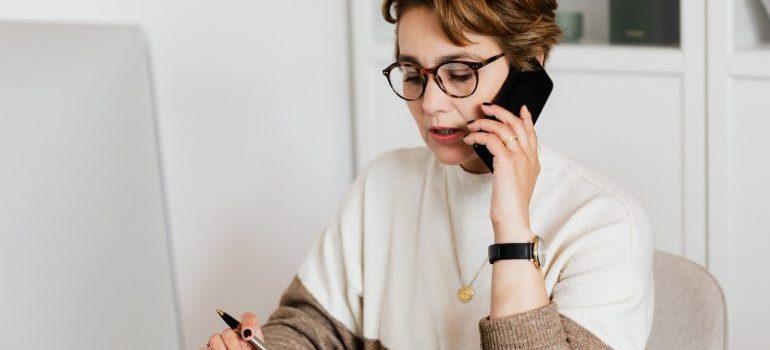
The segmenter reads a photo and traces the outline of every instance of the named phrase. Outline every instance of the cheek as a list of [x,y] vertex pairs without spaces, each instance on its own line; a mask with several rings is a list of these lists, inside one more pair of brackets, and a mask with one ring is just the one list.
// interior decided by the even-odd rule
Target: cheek
[[416,101],[408,101],[410,102],[406,102],[408,108],[414,120],[417,124],[418,126],[422,127],[424,124],[423,111],[420,103]]
[[482,113],[481,107],[482,103],[486,101],[483,95],[476,93],[480,92],[478,91],[471,96],[455,101],[454,106],[464,119],[467,121],[481,117]]
[[496,93],[499,89],[493,86],[486,86],[484,90],[479,91],[479,98],[483,100],[479,102],[492,102],[496,94]]
[[[492,102],[492,101],[502,86],[508,74],[508,70],[507,66],[497,64],[493,66],[489,66],[490,69],[483,74],[480,78],[481,79],[476,91],[472,97],[477,100],[477,104],[480,104],[484,102]],[[481,114],[480,106],[479,108],[479,114]]]

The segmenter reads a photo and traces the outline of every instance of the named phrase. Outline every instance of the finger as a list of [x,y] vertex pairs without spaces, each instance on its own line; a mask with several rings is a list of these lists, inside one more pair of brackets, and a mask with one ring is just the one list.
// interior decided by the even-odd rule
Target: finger
[[528,138],[531,144],[536,150],[537,140],[537,136],[534,127],[534,122],[531,113],[526,105],[523,105],[520,114],[524,122],[524,126],[528,136]]
[[508,126],[517,137],[517,145],[512,145],[509,142],[509,148],[513,148],[514,153],[520,150],[529,158],[532,159],[535,155],[535,151],[532,150],[532,145],[524,127],[524,123],[521,119],[502,107],[497,105],[486,105],[482,104],[482,110],[486,113],[497,113],[493,115]]
[[483,132],[473,132],[462,139],[467,144],[471,145],[475,143],[478,144],[485,145],[490,152],[494,157],[495,160],[498,160],[509,155],[510,150],[504,146],[501,140],[495,134]]
[[243,339],[248,340],[255,333],[255,329],[257,324],[257,319],[255,314],[247,312],[242,315],[240,322],[240,329],[241,335]]
[[512,128],[517,138],[515,141],[522,153],[526,155],[527,157],[532,158],[535,154],[531,147],[530,141],[525,129],[524,130],[523,122],[518,117],[512,116],[509,122],[510,127]]
[[236,331],[228,328],[222,331],[221,336],[223,340],[227,350],[241,350],[248,349],[248,343],[241,338]]
[[486,113],[499,113],[494,115],[511,128],[518,139],[519,146],[529,159],[532,159],[537,156],[537,150],[532,148],[532,141],[526,131],[526,128],[523,120],[501,106],[491,104],[489,105],[482,105],[482,110]]
[[516,134],[511,130],[509,126],[501,122],[489,119],[478,119],[468,125],[468,129],[472,132],[476,131],[489,133],[494,135],[501,140],[509,139],[510,141],[507,145],[503,142],[504,147],[508,148],[511,152],[524,154],[522,149],[518,144],[514,144],[514,137]]
[[208,343],[209,343],[209,347],[213,350],[227,350],[227,349],[220,334],[216,333],[210,337]]

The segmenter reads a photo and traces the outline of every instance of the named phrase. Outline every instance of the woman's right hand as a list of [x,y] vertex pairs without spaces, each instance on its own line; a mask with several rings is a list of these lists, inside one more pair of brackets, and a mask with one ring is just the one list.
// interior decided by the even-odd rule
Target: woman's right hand
[[247,312],[242,315],[238,331],[226,327],[221,333],[215,333],[211,336],[206,344],[199,349],[203,350],[253,350],[253,347],[247,342],[253,335],[264,342],[264,336],[259,325],[255,314]]

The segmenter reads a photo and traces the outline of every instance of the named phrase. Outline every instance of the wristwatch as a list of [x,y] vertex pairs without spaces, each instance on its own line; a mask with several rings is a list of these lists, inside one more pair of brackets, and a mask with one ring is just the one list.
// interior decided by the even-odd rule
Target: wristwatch
[[516,259],[528,259],[539,269],[546,263],[545,242],[540,236],[533,234],[533,238],[530,242],[522,243],[503,243],[490,245],[488,249],[489,263],[492,264],[497,260]]

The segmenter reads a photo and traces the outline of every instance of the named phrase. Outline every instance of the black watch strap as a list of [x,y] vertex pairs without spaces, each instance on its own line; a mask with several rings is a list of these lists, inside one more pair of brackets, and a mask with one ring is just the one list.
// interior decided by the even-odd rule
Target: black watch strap
[[526,259],[528,260],[533,258],[532,250],[534,245],[531,241],[526,243],[509,243],[493,244],[488,247],[489,263],[492,264],[497,260],[514,259]]

